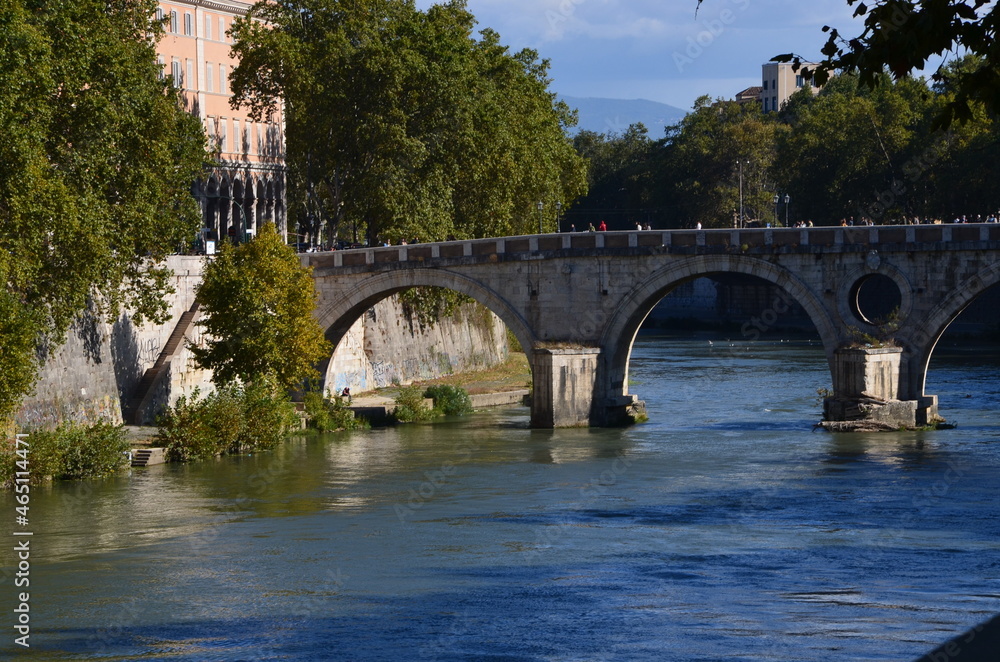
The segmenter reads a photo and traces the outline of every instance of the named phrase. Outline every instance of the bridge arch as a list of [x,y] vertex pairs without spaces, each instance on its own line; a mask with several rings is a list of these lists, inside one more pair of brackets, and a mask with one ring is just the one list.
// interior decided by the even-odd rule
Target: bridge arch
[[904,355],[907,359],[904,368],[906,372],[904,379],[909,392],[907,396],[912,399],[923,398],[930,361],[937,344],[948,328],[973,301],[988,290],[1000,283],[1000,262],[987,266],[977,274],[957,285],[943,301],[933,308],[925,318],[919,320],[913,319],[898,338],[904,346]]
[[820,299],[805,283],[788,270],[763,260],[739,255],[702,255],[669,265],[644,277],[620,302],[611,314],[601,340],[601,346],[604,350],[603,375],[599,377],[612,397],[626,394],[628,379],[628,365],[635,339],[642,324],[656,304],[680,284],[697,278],[719,274],[742,274],[759,278],[781,288],[804,309],[819,333],[832,371],[834,352],[841,341],[836,325]]
[[445,269],[416,269],[395,271],[371,276],[350,285],[350,292],[343,294],[337,291],[329,291],[340,286],[338,281],[325,279],[322,274],[316,276],[318,290],[334,302],[317,311],[318,322],[325,329],[326,337],[335,349],[347,334],[350,328],[365,311],[387,297],[413,287],[439,287],[455,291],[468,296],[484,306],[499,317],[516,337],[526,352],[536,344],[536,336],[522,315],[491,287],[473,278]]

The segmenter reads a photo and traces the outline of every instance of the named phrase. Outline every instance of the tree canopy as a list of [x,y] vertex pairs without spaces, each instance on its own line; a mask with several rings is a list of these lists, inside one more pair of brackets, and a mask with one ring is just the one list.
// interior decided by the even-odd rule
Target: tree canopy
[[[950,70],[946,61],[932,76],[934,81],[948,84],[954,91],[953,97],[940,110],[936,120],[937,126],[948,126],[953,119],[972,120],[975,105],[981,104],[992,114],[1000,113],[1000,46],[997,41],[1000,24],[1000,7],[991,0],[846,0],[849,6],[855,7],[855,16],[864,16],[864,30],[855,37],[845,36],[835,27],[823,27],[829,36],[822,50],[823,58],[818,67],[803,70],[804,75],[813,77],[820,86],[835,72],[856,73],[862,85],[870,88],[879,84],[882,73],[889,72],[896,81],[924,69],[933,57],[950,54],[971,54],[981,59],[981,65],[973,70]],[[777,56],[776,60],[802,62],[803,57],[791,53]]]
[[536,202],[568,204],[585,191],[585,166],[564,133],[576,121],[573,113],[548,90],[548,63],[530,49],[511,54],[494,31],[484,30],[477,40],[473,35],[475,20],[463,1],[455,0],[419,12],[411,0],[291,0],[258,2],[233,29],[240,64],[232,75],[233,103],[249,105],[258,117],[284,104],[292,213],[313,235],[326,226],[329,240],[349,230],[352,240],[363,234],[370,242],[516,234],[536,228]]
[[199,366],[213,370],[213,381],[220,385],[255,382],[262,378],[272,378],[284,388],[296,388],[317,374],[313,366],[332,352],[313,314],[317,297],[311,269],[301,265],[293,249],[285,245],[272,223],[263,225],[256,238],[237,247],[225,242],[218,257],[208,259],[197,297],[204,315],[198,323],[208,335],[205,346],[192,346],[191,350]]
[[[622,135],[602,136],[584,132],[577,137],[577,148],[591,159],[592,193],[582,200],[570,218],[582,230],[579,213],[632,207],[632,225],[619,221],[613,228],[632,229],[635,220],[652,217],[659,227],[732,227],[737,214],[741,179],[744,210],[749,219],[780,224],[801,221],[830,225],[852,217],[882,223],[916,217],[948,220],[996,212],[1000,205],[993,182],[1000,178],[1000,168],[990,156],[1000,144],[1000,123],[979,102],[970,105],[970,119],[941,132],[934,123],[958,92],[946,82],[929,85],[923,80],[907,78],[896,81],[884,72],[877,86],[869,89],[853,74],[833,77],[819,94],[805,88],[794,95],[780,112],[762,113],[759,105],[701,98],[687,116],[656,141],[637,126]],[[982,59],[970,55],[948,64],[943,71],[949,81],[979,70]]]
[[154,18],[154,0],[79,0],[69,3],[4,0],[0,1],[0,283],[0,420],[11,414],[32,384],[37,370],[35,346],[57,344],[78,314],[90,304],[113,316],[125,307],[137,320],[163,318],[168,272],[155,266],[158,260],[195,235],[199,220],[197,206],[189,192],[206,156],[201,123],[183,110],[175,88],[162,79],[154,45],[163,28]]

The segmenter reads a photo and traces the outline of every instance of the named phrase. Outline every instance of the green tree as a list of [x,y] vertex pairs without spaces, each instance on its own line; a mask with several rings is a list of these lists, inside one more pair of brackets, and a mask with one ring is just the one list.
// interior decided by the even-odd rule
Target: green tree
[[660,180],[673,189],[674,197],[683,205],[676,211],[679,223],[689,225],[699,221],[706,227],[732,227],[740,205],[740,191],[742,182],[744,214],[750,219],[770,219],[774,189],[769,177],[775,154],[775,146],[779,133],[784,129],[773,115],[763,113],[758,104],[740,104],[729,101],[715,101],[705,96],[697,100],[693,110],[678,124],[669,128],[660,166]]
[[597,226],[598,219],[608,220],[612,229],[632,229],[637,221],[644,223],[650,219],[651,207],[656,196],[655,171],[653,160],[660,145],[649,138],[647,127],[639,123],[630,126],[623,134],[607,135],[589,131],[581,131],[574,137],[574,147],[589,162],[588,193],[575,207],[572,215],[578,230],[584,230],[591,221]]
[[[936,126],[948,126],[956,118],[964,122],[974,118],[974,105],[981,104],[992,114],[1000,113],[1000,50],[997,45],[996,37],[1000,21],[1000,7],[990,0],[846,0],[849,6],[856,6],[855,17],[864,16],[863,31],[855,37],[845,37],[837,28],[826,26],[822,29],[830,35],[822,50],[824,58],[817,67],[803,69],[803,73],[822,86],[834,72],[856,73],[863,87],[872,89],[884,82],[882,74],[888,71],[897,81],[923,69],[934,56],[965,52],[982,58],[982,66],[970,71],[949,70],[945,62],[932,76],[936,82],[950,84],[954,93],[940,109],[936,117]],[[776,61],[803,62],[802,57],[790,53],[777,56]]]
[[199,221],[198,209],[189,189],[200,172],[206,151],[200,122],[183,110],[177,91],[161,77],[154,44],[163,28],[154,18],[156,3],[151,0],[80,0],[70,3],[46,3],[6,0],[0,3],[0,277],[0,375],[0,420],[10,415],[33,383],[37,370],[36,355],[28,345],[57,346],[75,317],[90,304],[111,318],[126,308],[137,322],[164,317],[169,274],[156,264],[169,252],[194,237]]
[[280,387],[297,388],[316,375],[315,364],[328,355],[331,349],[313,315],[317,296],[310,268],[303,267],[292,249],[285,244],[271,223],[263,225],[256,239],[236,247],[225,243],[217,257],[207,263],[197,297],[203,311],[203,318],[198,322],[208,336],[204,347],[190,347],[199,366],[214,370],[213,381],[223,386],[236,382],[251,383],[263,378],[273,378]]
[[410,0],[298,0],[283,3],[259,2],[234,28],[234,52],[241,60],[232,77],[234,104],[248,104],[257,116],[271,112],[279,102],[284,104],[290,181],[298,214],[313,228],[326,226],[332,237],[347,229],[355,240],[362,232],[370,242],[418,237],[423,240],[508,233],[533,227],[535,201],[568,203],[584,191],[584,166],[562,131],[575,117],[548,92],[547,65],[528,49],[511,56],[493,31],[483,31],[481,41],[472,37],[475,20],[462,1],[454,0],[419,12]]

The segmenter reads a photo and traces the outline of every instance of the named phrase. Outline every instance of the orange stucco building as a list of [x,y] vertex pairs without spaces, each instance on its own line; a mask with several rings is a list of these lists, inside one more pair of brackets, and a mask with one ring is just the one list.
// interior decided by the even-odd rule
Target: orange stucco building
[[232,109],[229,104],[231,96],[230,76],[237,63],[230,53],[232,40],[228,33],[235,19],[246,14],[252,4],[233,0],[176,0],[160,3],[158,11],[163,17],[166,33],[158,45],[159,60],[165,76],[171,76],[174,84],[183,90],[188,110],[201,119],[215,156],[210,170],[192,189],[202,208],[207,238],[242,237],[244,232],[252,235],[263,222],[273,221],[282,233],[287,231],[285,180],[284,126],[280,110],[261,123],[249,119],[247,109]]

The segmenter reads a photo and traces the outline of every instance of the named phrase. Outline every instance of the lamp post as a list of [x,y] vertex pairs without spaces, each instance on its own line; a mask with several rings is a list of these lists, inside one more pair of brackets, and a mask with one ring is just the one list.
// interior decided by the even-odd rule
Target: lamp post
[[775,194],[773,198],[774,210],[774,225],[777,226],[778,218],[778,206],[780,199],[780,194]]
[[538,235],[542,234],[542,224],[543,222],[542,215],[544,207],[544,201],[538,201],[536,205],[538,212]]
[[556,201],[555,206],[556,212],[555,216],[556,222],[556,231],[559,232],[561,231],[561,214],[562,204],[560,201]]
[[788,219],[789,205],[791,198],[787,193],[784,197],[785,209],[785,228],[789,227],[788,223]]

